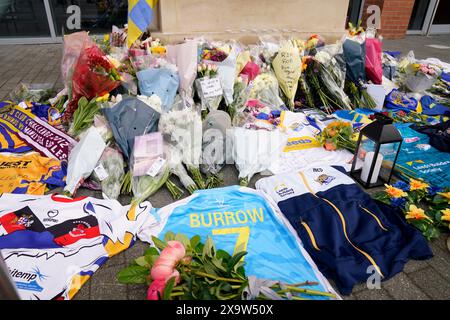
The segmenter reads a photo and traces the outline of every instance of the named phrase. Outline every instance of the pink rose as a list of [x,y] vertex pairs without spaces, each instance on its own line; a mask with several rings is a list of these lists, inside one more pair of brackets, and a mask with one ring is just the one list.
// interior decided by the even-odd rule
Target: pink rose
[[150,285],[147,292],[147,300],[158,300],[158,292],[162,295],[164,291],[165,285],[165,281],[158,280],[154,280]]
[[173,273],[175,266],[175,261],[165,261],[164,259],[158,258],[153,267],[151,271],[151,276],[153,280],[163,280],[165,281],[171,277]]
[[185,255],[186,253],[185,248],[181,242],[177,241],[168,241],[168,246],[163,250],[162,254],[165,258],[169,258],[172,257],[176,260],[178,261],[182,259]]

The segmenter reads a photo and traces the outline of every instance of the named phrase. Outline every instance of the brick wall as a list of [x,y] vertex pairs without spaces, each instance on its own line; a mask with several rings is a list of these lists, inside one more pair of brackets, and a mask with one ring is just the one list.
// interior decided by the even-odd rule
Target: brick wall
[[365,2],[362,21],[365,28],[368,15],[366,12],[369,5],[378,5],[381,9],[381,28],[380,33],[387,39],[401,39],[405,36],[413,9],[415,0],[366,0]]

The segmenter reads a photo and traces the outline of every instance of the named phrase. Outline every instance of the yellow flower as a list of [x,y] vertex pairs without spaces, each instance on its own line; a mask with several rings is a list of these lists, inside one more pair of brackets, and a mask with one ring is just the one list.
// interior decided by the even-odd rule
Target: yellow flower
[[421,181],[416,180],[412,179],[410,181],[410,190],[412,191],[417,190],[421,190],[425,189],[429,187],[429,185]]
[[162,46],[157,46],[152,48],[151,49],[151,50],[153,54],[157,54],[162,55],[166,53],[166,48]]
[[106,94],[102,96],[97,98],[96,101],[99,102],[105,102],[109,100],[110,95],[111,94],[107,93]]
[[407,195],[407,193],[400,189],[394,187],[390,185],[385,184],[386,188],[386,192],[391,198],[395,198],[406,197]]
[[444,214],[443,215],[441,218],[442,221],[449,221],[450,223],[450,209],[448,208],[444,210],[442,210],[440,211]]
[[424,210],[419,208],[414,205],[410,205],[409,207],[409,211],[407,212],[406,219],[417,220],[424,220],[422,219],[432,220],[425,214]]
[[109,42],[110,40],[110,35],[109,34],[105,34],[103,39],[105,43],[106,42]]
[[448,199],[448,203],[450,204],[450,192],[445,192],[447,193],[437,193],[440,195]]

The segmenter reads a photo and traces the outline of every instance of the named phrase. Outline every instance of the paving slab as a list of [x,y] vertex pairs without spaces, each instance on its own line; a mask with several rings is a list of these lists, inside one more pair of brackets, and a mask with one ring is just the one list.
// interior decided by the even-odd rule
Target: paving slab
[[[421,289],[416,286],[408,276],[404,273],[400,273],[391,279],[381,283],[382,288],[386,290],[394,299],[399,300],[428,300],[430,299]],[[424,270],[420,272],[425,272]]]
[[442,300],[450,300],[450,282],[445,280],[438,272],[431,268],[424,272],[423,270],[417,271],[407,276],[414,282],[414,284],[418,287],[427,295],[433,299]]

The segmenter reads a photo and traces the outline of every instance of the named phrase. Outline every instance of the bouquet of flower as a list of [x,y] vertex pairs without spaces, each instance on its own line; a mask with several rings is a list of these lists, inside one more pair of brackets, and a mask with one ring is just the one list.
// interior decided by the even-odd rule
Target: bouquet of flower
[[[313,296],[336,298],[334,294],[308,289],[306,288],[318,283],[308,282],[296,284],[289,284],[245,276],[245,264],[242,259],[247,253],[243,251],[231,255],[223,250],[217,250],[212,239],[208,237],[205,243],[201,243],[201,239],[198,235],[189,239],[186,235],[167,232],[164,239],[152,238],[155,247],[151,247],[145,251],[144,256],[136,258],[133,264],[117,273],[118,282],[132,284],[148,284],[147,300],[281,300],[285,299],[304,300]],[[264,286],[264,290],[253,290],[256,284]]]
[[284,105],[284,104],[279,95],[279,86],[278,81],[275,75],[271,72],[265,72],[260,74],[256,77],[252,83],[248,98],[248,99],[257,100],[269,106],[274,109],[281,109]]
[[405,84],[408,89],[413,92],[423,92],[432,88],[432,86],[436,83],[441,71],[436,67],[430,64],[425,64],[413,63],[406,66],[406,75]]
[[167,146],[167,153],[169,169],[170,173],[178,177],[183,186],[188,190],[191,195],[197,190],[197,185],[189,175],[183,165],[183,160],[181,152],[179,149],[169,144]]
[[324,88],[321,84],[320,79],[320,72],[321,64],[311,56],[303,57],[303,63],[305,67],[306,81],[311,85],[312,91],[319,97],[321,107],[323,107],[324,111],[330,115],[333,111],[333,101],[331,97],[325,92]]
[[220,79],[223,90],[223,95],[227,106],[233,102],[233,88],[236,77],[237,53],[238,48],[234,45],[217,43],[217,44],[212,43],[203,47],[200,57],[202,62],[208,64],[215,64],[217,67],[217,74]]
[[193,105],[193,98],[194,94],[193,90],[193,86],[197,73],[198,40],[189,40],[180,44],[167,46],[167,60],[177,66],[180,78],[180,86],[179,91],[186,107]]
[[203,145],[201,171],[207,176],[206,183],[207,188],[218,188],[223,182],[223,180],[219,173],[225,164],[226,162],[226,138],[227,130],[231,129],[231,117],[224,111],[216,110],[209,113],[203,122]]
[[297,47],[295,47],[291,41],[287,41],[280,49],[278,53],[272,62],[273,69],[277,78],[281,88],[285,95],[288,100],[288,104],[293,111],[294,105],[294,98],[297,90],[298,84],[302,69],[301,67],[302,61]]
[[252,130],[238,127],[234,127],[229,137],[232,139],[232,156],[239,174],[240,185],[247,186],[250,180],[255,174],[269,169],[273,163],[275,163],[286,144],[287,136],[282,134],[277,130],[272,131],[262,130]]
[[73,118],[73,122],[72,122],[67,133],[73,137],[77,137],[80,133],[88,128],[93,124],[94,120],[94,116],[99,113],[101,109],[99,103],[100,105],[101,100],[109,98],[109,93],[106,97],[98,98],[94,97],[90,102],[84,97],[80,98],[78,102],[78,106],[74,113]]
[[214,64],[204,64],[199,65],[197,69],[197,78],[195,81],[195,85],[197,92],[198,96],[200,97],[202,110],[217,110],[222,99],[223,94],[223,90],[222,86],[221,81],[217,74],[219,68]]
[[63,122],[69,123],[78,105],[78,100],[84,96],[89,100],[95,97],[101,97],[108,93],[120,85],[121,77],[111,61],[107,57],[95,44],[86,48],[81,52],[75,67],[72,79],[72,84],[71,99],[63,116]]
[[109,199],[118,199],[120,192],[121,186],[125,175],[124,168],[125,164],[121,152],[115,148],[107,147],[104,151],[91,177],[93,176],[95,182],[100,182],[101,186],[102,193],[104,198]]
[[350,122],[341,121],[337,120],[339,121],[334,121],[329,124],[323,129],[321,133],[318,137],[319,142],[323,145],[326,150],[330,151],[334,151],[338,149],[346,149],[352,152],[355,152],[356,146],[356,140],[352,137],[354,137],[353,130],[352,126]]
[[202,121],[200,115],[196,112],[189,109],[182,109],[184,110],[171,111],[162,115],[159,122],[159,131],[165,136],[165,140],[174,147],[179,150],[182,156],[182,161],[187,167],[197,185],[200,189],[204,189],[205,185],[199,167],[201,159],[202,149]]
[[409,183],[399,181],[392,185],[385,185],[387,189],[375,195],[374,198],[384,203],[400,209],[403,213],[408,223],[419,229],[428,240],[439,237],[441,230],[447,230],[450,226],[450,194],[449,189],[438,188],[430,186],[426,183],[420,180],[416,180],[411,178]]
[[156,58],[149,68],[137,72],[136,74],[140,91],[144,96],[151,96],[155,94],[162,100],[162,110],[166,111],[170,110],[175,100],[175,98],[179,85],[179,77],[176,65],[170,63],[166,60],[162,58]]

